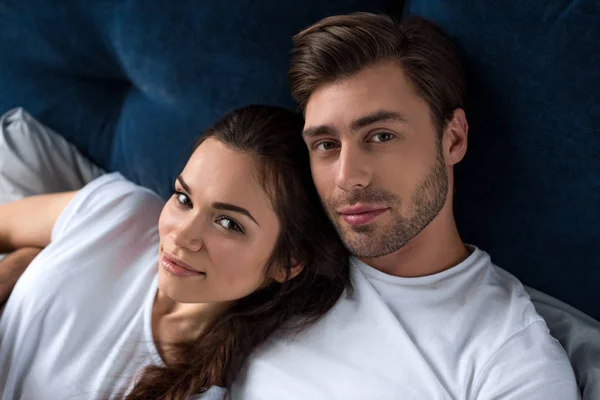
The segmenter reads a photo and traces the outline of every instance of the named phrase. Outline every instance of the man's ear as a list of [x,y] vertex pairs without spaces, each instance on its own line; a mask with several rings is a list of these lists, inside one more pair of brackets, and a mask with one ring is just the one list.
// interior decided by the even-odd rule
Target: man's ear
[[466,153],[468,145],[468,123],[463,109],[458,108],[454,112],[452,120],[448,122],[444,132],[443,141],[443,145],[444,155],[447,163],[452,166],[460,162],[464,157]]
[[296,265],[292,267],[290,273],[289,277],[286,277],[286,276],[284,269],[280,268],[277,269],[273,274],[273,279],[280,283],[286,282],[286,278],[289,280],[294,278],[299,275],[302,271],[304,267],[302,265],[296,264]]

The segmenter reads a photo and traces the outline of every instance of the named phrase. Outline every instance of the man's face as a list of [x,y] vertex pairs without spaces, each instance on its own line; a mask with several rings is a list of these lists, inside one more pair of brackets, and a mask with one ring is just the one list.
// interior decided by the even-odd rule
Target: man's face
[[352,254],[362,258],[380,257],[397,251],[422,231],[438,214],[445,204],[448,196],[448,172],[438,134],[433,124],[428,104],[418,96],[398,64],[391,62],[384,62],[366,68],[349,78],[322,86],[310,96],[306,108],[304,138],[310,152],[312,174],[316,187],[332,221]]

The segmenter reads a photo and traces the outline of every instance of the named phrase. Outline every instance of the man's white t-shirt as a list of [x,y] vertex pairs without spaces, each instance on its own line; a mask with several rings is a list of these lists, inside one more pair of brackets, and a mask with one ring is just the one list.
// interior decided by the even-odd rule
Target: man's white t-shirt
[[267,399],[290,400],[393,400],[573,400],[581,398],[573,372],[563,347],[550,335],[544,320],[539,316],[520,282],[509,273],[493,265],[488,254],[471,246],[472,253],[466,260],[453,268],[434,275],[416,278],[404,278],[387,275],[355,259],[351,259],[351,271],[354,290],[346,293],[329,313],[310,329],[290,338],[274,338],[254,353],[232,390],[232,400],[260,400]]
[[[52,231],[52,241],[29,266],[17,283],[0,317],[0,398],[6,400],[82,399],[122,399],[131,388],[137,375],[147,364],[164,365],[154,345],[151,322],[152,308],[157,289],[158,247],[159,241],[157,223],[164,201],[151,191],[135,185],[118,174],[109,174],[96,179],[82,189],[67,206],[58,219]],[[219,388],[214,388],[199,399],[221,399],[223,393]]]

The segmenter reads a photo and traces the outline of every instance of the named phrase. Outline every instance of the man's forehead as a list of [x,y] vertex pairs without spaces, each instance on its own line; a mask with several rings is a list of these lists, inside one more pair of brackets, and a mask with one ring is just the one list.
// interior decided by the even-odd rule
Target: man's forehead
[[308,101],[305,112],[305,132],[324,126],[340,129],[347,129],[355,125],[364,125],[357,122],[362,119],[372,119],[379,114],[390,114],[394,118],[381,118],[387,122],[409,122],[411,118],[429,110],[427,103],[420,97],[408,82],[403,80],[403,74],[400,68],[395,67],[391,70],[400,71],[399,79],[386,80],[373,77],[373,82],[367,82],[370,78],[366,77],[364,82],[360,82],[361,76],[350,77],[346,80],[322,86],[313,92]]

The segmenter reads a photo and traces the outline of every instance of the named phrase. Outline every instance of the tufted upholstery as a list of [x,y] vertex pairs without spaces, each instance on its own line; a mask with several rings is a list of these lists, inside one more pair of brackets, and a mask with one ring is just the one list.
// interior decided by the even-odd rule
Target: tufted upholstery
[[294,107],[289,92],[286,73],[292,34],[328,14],[361,10],[401,13],[401,6],[389,0],[296,1],[143,0],[1,0],[0,5],[0,113],[16,106],[22,106],[38,119],[66,137],[94,161],[109,171],[119,170],[128,178],[152,188],[166,196],[195,139],[226,111],[250,103],[280,104]]
[[[355,11],[381,11],[400,16],[403,2],[388,0],[289,1],[145,0],[0,0],[0,113],[20,105],[77,146],[96,163],[109,171],[120,170],[125,176],[166,196],[196,137],[226,111],[251,102],[292,106],[286,76],[291,37],[296,31],[327,15]],[[440,23],[457,41],[467,61],[471,93],[467,111],[471,127],[471,142],[468,156],[458,171],[457,207],[459,227],[467,240],[489,251],[495,261],[532,286],[553,295],[600,319],[600,258],[595,249],[600,246],[600,89],[599,6],[595,0],[550,0],[536,1],[408,0],[407,12],[426,16]]]

